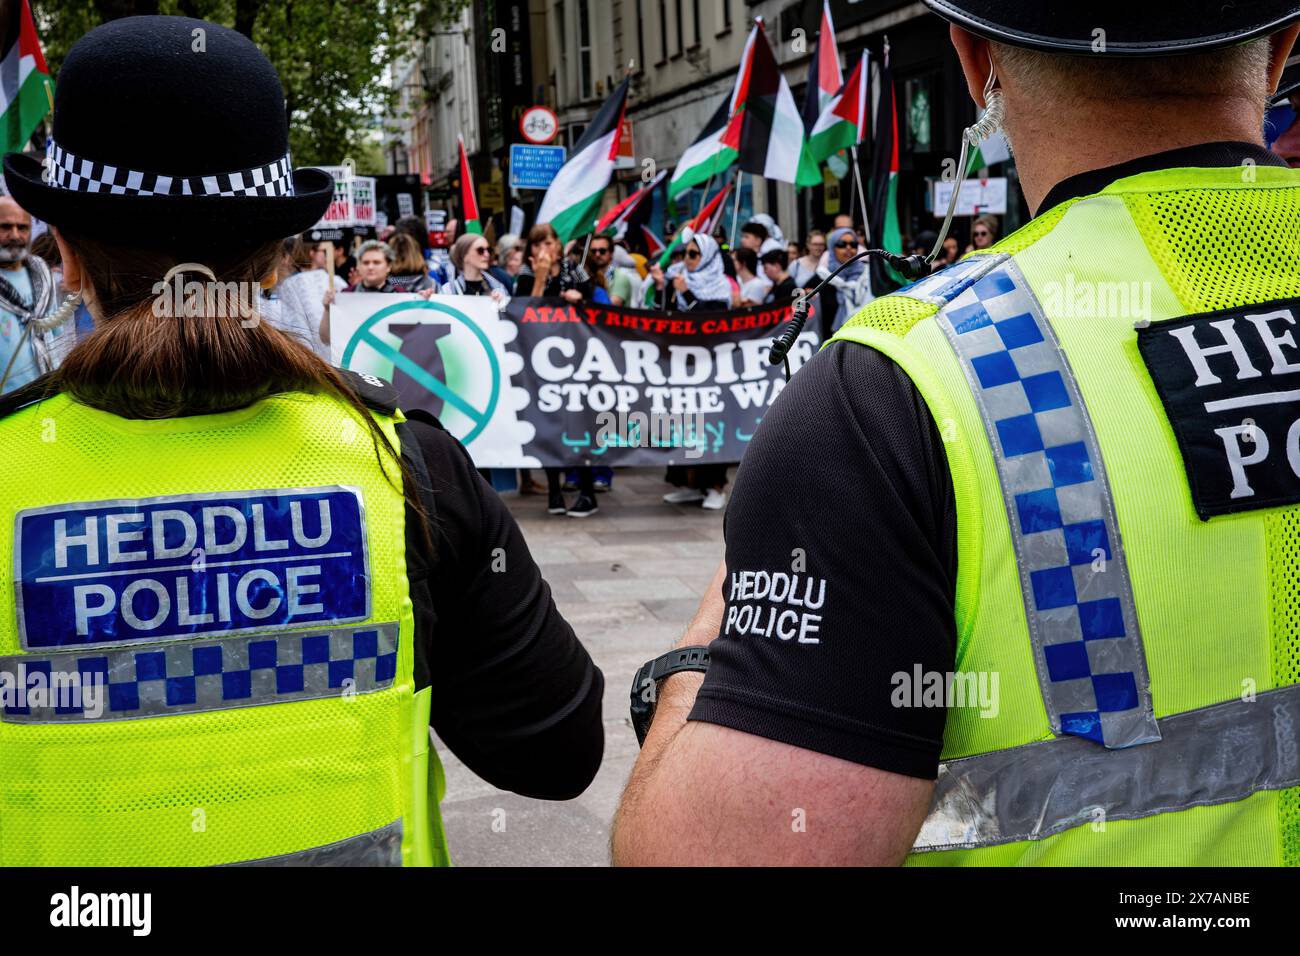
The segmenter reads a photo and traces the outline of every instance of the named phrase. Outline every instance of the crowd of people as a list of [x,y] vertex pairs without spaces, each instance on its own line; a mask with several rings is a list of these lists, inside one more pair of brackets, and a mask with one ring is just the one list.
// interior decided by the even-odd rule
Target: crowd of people
[[[684,230],[663,265],[606,234],[563,244],[550,223],[537,223],[524,235],[506,234],[493,241],[478,232],[459,234],[457,220],[448,221],[448,247],[436,251],[421,218],[406,216],[355,248],[298,237],[285,239],[275,285],[262,290],[257,310],[264,320],[303,342],[322,358],[330,359],[330,307],[338,295],[356,292],[488,296],[501,307],[513,296],[557,297],[567,301],[676,312],[738,309],[784,301],[821,285],[818,332],[825,339],[874,298],[869,269],[862,259],[831,275],[866,247],[866,231],[845,215],[836,216],[830,231],[811,230],[801,242],[789,240],[771,216],[759,213],[743,224],[733,249],[720,226],[711,236]],[[33,247],[31,218],[12,199],[2,197],[0,209],[0,395],[50,371],[91,324],[83,304],[74,323],[45,330],[39,321],[53,312],[59,299],[59,253],[51,235],[42,235]],[[547,493],[549,513],[583,518],[598,512],[597,493],[611,489],[614,477],[610,468],[547,468],[545,489],[524,469],[518,479],[521,494]],[[665,480],[676,488],[663,497],[670,504],[697,504],[705,510],[720,510],[726,503],[727,465],[669,466]],[[999,235],[996,217],[985,215],[973,220],[969,250],[991,247]],[[956,238],[949,236],[934,263],[934,270],[957,260],[964,251]],[[937,236],[923,231],[907,243],[908,251],[929,254]],[[567,503],[564,491],[577,490],[577,499]]]

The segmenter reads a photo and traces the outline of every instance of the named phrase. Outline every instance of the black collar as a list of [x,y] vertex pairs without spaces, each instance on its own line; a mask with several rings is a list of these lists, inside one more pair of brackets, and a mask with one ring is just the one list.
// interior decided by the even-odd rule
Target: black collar
[[1118,180],[1141,173],[1174,168],[1214,168],[1238,166],[1249,160],[1257,165],[1287,167],[1287,163],[1276,154],[1263,146],[1246,142],[1225,141],[1208,143],[1165,151],[1141,157],[1111,166],[1074,175],[1060,182],[1050,190],[1036,214],[1040,216],[1054,207],[1072,199],[1096,194]]

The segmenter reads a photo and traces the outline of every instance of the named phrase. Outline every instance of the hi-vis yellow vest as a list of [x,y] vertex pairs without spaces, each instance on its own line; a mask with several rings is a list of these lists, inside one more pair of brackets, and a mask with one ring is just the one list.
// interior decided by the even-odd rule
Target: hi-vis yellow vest
[[956,599],[958,642],[954,686],[970,686],[971,676],[997,675],[997,708],[970,701],[950,707],[934,803],[910,857],[910,864],[1300,864],[1300,372],[1300,170],[1253,168],[1171,170],[1126,177],[1098,194],[1058,206],[996,246],[865,308],[837,336],[877,349],[899,363],[923,394],[944,440],[957,503],[959,566]]
[[[413,617],[406,572],[401,475],[386,455],[383,472],[366,422],[332,397],[286,392],[229,413],[156,421],[126,420],[57,396],[0,419],[5,478],[0,490],[0,570],[11,585],[0,592],[0,865],[424,865],[447,862],[438,812],[442,773],[428,740],[429,690],[415,691]],[[396,449],[398,415],[374,417]]]

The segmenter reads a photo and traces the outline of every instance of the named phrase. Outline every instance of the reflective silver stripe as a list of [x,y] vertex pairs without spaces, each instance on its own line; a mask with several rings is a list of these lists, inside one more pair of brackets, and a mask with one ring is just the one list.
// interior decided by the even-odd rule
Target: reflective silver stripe
[[373,831],[321,846],[285,854],[230,864],[227,866],[292,867],[373,867],[402,866],[403,823],[400,817],[397,821]]
[[1299,685],[1259,694],[1255,701],[1233,701],[1160,719],[1161,741],[1145,746],[1107,752],[1079,738],[1062,737],[941,764],[932,808],[912,849],[924,851],[979,847],[1039,839],[1097,820],[1129,820],[1201,806],[1231,803],[1258,792],[1300,786],[1300,689]]
[[[86,649],[55,654],[34,653],[0,658],[0,720],[9,723],[55,723],[154,717],[373,692],[392,686],[397,668],[398,624],[394,622],[353,627],[196,640],[158,645]],[[33,692],[44,686],[41,698]]]
[[974,395],[995,460],[1015,550],[1032,649],[1046,710],[1054,733],[1085,737],[1115,749],[1159,740],[1134,601],[1104,464],[1090,418],[1066,359],[1045,316],[1013,259],[990,256],[984,271],[963,276],[961,282],[945,289],[950,298],[937,317],[959,360]]

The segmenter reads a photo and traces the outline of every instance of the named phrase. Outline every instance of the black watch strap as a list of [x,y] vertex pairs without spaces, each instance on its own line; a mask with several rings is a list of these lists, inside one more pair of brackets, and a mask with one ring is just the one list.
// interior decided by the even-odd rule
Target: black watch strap
[[633,727],[637,735],[639,745],[643,744],[656,709],[658,682],[672,675],[686,671],[706,672],[711,661],[708,646],[697,645],[676,648],[644,664],[638,671],[633,681],[630,710]]

